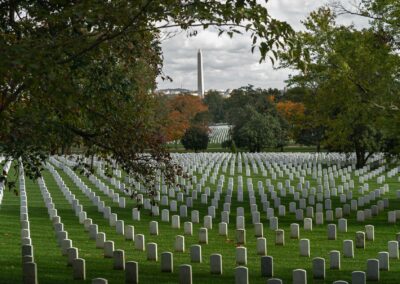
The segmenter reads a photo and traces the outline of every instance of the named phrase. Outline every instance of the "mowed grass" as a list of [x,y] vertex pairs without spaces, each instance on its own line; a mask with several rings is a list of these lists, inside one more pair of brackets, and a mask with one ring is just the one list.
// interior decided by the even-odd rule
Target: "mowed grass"
[[[267,279],[260,277],[260,257],[256,253],[256,241],[252,224],[246,182],[247,178],[243,173],[244,187],[244,202],[238,202],[235,190],[232,199],[228,239],[217,234],[229,176],[229,169],[225,175],[224,193],[221,198],[212,230],[209,230],[209,245],[202,245],[203,264],[190,263],[190,246],[198,243],[198,229],[202,226],[203,218],[207,213],[207,208],[211,203],[211,197],[208,205],[200,204],[200,198],[194,202],[194,209],[200,210],[200,224],[193,224],[193,236],[185,236],[186,253],[175,253],[174,249],[175,235],[184,235],[183,223],[190,220],[190,207],[188,211],[188,218],[181,218],[181,229],[172,229],[170,223],[161,222],[161,217],[152,217],[146,209],[141,211],[141,221],[132,221],[131,210],[134,205],[132,201],[128,201],[125,209],[121,208],[97,188],[85,177],[81,176],[82,180],[118,215],[118,219],[125,221],[125,225],[134,225],[136,234],[145,234],[146,243],[153,242],[158,243],[158,255],[167,250],[174,253],[174,273],[160,273],[160,259],[156,262],[146,260],[147,252],[135,251],[133,241],[126,241],[123,236],[116,234],[115,230],[85,195],[77,188],[66,174],[57,169],[66,184],[83,206],[88,215],[99,227],[99,231],[105,232],[107,239],[115,241],[115,249],[124,249],[126,260],[139,261],[139,279],[141,283],[178,283],[179,264],[191,264],[194,283],[234,283],[235,251],[236,207],[244,207],[246,215],[247,248],[250,283],[265,283]],[[383,197],[390,198],[390,208],[364,223],[356,223],[354,211],[348,218],[348,233],[337,233],[337,241],[327,240],[327,223],[317,226],[313,223],[313,232],[303,231],[303,222],[296,221],[294,214],[289,213],[288,203],[292,201],[291,197],[282,198],[282,204],[286,205],[286,217],[279,217],[279,227],[285,230],[285,246],[275,246],[275,233],[271,231],[258,194],[257,183],[260,179],[265,184],[266,177],[252,174],[252,178],[262,222],[264,226],[264,235],[267,239],[267,251],[274,259],[274,276],[283,279],[285,283],[292,283],[292,270],[299,268],[306,269],[309,283],[330,283],[339,279],[351,282],[351,272],[357,270],[366,271],[366,263],[368,258],[377,258],[378,252],[387,250],[387,242],[395,239],[396,233],[400,231],[397,225],[387,224],[387,211],[400,209],[400,203],[396,198],[396,190],[400,188],[397,177],[386,179],[391,191]],[[27,179],[26,183],[32,242],[34,246],[34,254],[38,269],[39,283],[90,283],[93,278],[104,277],[111,283],[124,283],[124,272],[113,270],[113,260],[103,258],[103,249],[95,249],[95,241],[89,239],[88,234],[78,222],[78,218],[58,187],[51,173],[45,171],[43,176],[65,228],[73,242],[73,246],[79,248],[79,257],[86,259],[87,281],[72,281],[72,267],[67,267],[67,258],[61,255],[61,251],[57,244],[53,228],[37,183]],[[0,211],[0,283],[20,283],[22,278],[21,273],[19,207],[19,198],[7,190]],[[355,248],[355,259],[341,258],[341,270],[329,270],[329,251],[334,250],[342,251],[342,242],[346,239],[355,240],[355,231],[363,231],[366,224],[375,225],[375,241],[367,241],[365,250]],[[290,239],[290,224],[295,222],[300,224],[300,238],[308,238],[311,242],[311,257],[299,257],[299,240]],[[382,271],[380,283],[399,283],[400,269],[400,260],[390,259],[390,272]],[[313,257],[323,257],[326,261],[326,279],[317,281],[312,279],[312,261]],[[209,270],[209,256],[215,252],[223,255],[223,275],[210,275]],[[159,221],[159,236],[149,235],[149,223],[152,219]],[[339,197],[332,197],[332,208],[340,207]],[[379,187],[375,178],[368,182],[371,190]],[[357,197],[358,180],[356,176],[353,198]],[[277,181],[284,183],[285,177],[272,181],[276,188]],[[216,190],[216,185],[206,183],[212,190]],[[316,181],[309,178],[312,187],[316,185]],[[234,177],[236,189],[238,173]],[[173,214],[180,214],[170,212],[170,220]],[[377,204],[375,200],[369,206]],[[336,185],[340,184],[336,178]]]
[[[284,152],[288,153],[293,152],[317,152],[317,147],[311,146],[307,146],[292,144],[294,145],[290,145],[283,147],[283,151],[279,148],[264,148],[262,152]],[[209,143],[207,149],[203,152],[231,152],[231,148],[230,147],[226,148],[222,148],[220,143]],[[170,143],[172,144],[167,144],[167,149],[171,150],[169,152],[180,153],[192,152],[194,151],[186,150],[184,147],[181,143],[175,144]],[[244,153],[248,151],[248,149],[244,148],[237,148],[237,152],[244,152]],[[326,150],[321,148],[321,152],[325,152]]]
[[[15,196],[11,191],[10,193],[7,188],[4,192],[4,196],[2,204],[0,206],[0,283],[20,283],[22,274],[21,264],[22,260],[20,256],[21,255],[20,238],[20,222],[19,224],[20,216],[19,208],[20,202],[19,197]],[[13,174],[13,169],[11,166],[10,174]]]

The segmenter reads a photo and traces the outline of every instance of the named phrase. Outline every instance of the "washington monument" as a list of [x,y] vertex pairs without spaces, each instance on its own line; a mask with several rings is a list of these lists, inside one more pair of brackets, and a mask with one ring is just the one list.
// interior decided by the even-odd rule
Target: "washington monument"
[[204,85],[203,70],[202,53],[200,49],[199,49],[197,54],[198,64],[197,69],[198,67],[197,73],[198,71],[198,96],[201,98],[205,97],[204,96]]

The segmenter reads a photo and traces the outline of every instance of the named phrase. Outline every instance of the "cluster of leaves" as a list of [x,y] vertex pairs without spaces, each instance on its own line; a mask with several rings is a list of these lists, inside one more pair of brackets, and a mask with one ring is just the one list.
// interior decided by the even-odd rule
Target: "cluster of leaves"
[[400,6],[397,0],[358,0],[352,8],[348,8],[338,1],[334,2],[333,5],[338,14],[349,14],[369,18],[372,26],[379,36],[381,41],[387,43],[394,49],[398,50],[400,47]]
[[[217,91],[213,90],[209,90],[205,95],[203,102],[207,105],[211,123],[225,123],[230,120],[231,113],[229,109],[231,108],[232,100],[226,100],[226,98]],[[274,100],[280,100],[282,92],[280,90],[270,88],[262,91],[264,94]],[[252,100],[251,96],[249,96],[249,100]]]
[[175,141],[176,143],[180,140],[185,149],[197,151],[207,149],[209,138],[208,134],[209,130],[210,113],[208,111],[207,105],[205,105],[200,97],[195,96],[188,94],[181,94],[179,95],[168,98],[166,102],[168,112],[165,121],[165,130],[168,141]]
[[182,145],[188,150],[193,150],[196,152],[207,149],[209,140],[208,129],[198,125],[193,125],[187,129],[184,135],[181,140]]
[[207,105],[209,113],[210,113],[210,118],[213,123],[220,123],[225,122],[224,102],[224,98],[218,91],[210,90],[205,94],[203,102]]
[[305,108],[303,103],[299,102],[294,102],[290,100],[282,100],[278,102],[277,101],[276,106],[278,111],[283,118],[284,118],[288,125],[288,134],[290,139],[293,140],[297,137],[298,132],[301,127],[304,120],[304,116]]
[[278,112],[273,97],[268,90],[254,89],[252,85],[235,90],[233,90],[230,97],[225,102],[225,110],[227,121],[233,126],[231,135],[235,145],[241,148],[246,148],[252,152],[258,152],[267,147],[281,147],[286,144],[287,138],[286,123],[283,117]]
[[[204,126],[208,127],[207,117],[203,117],[207,114],[207,107],[202,101],[199,97],[187,94],[182,94],[175,96],[167,98],[168,97],[160,98],[162,103],[166,104],[166,119],[164,119],[164,124],[167,141],[177,141],[181,139],[189,127],[194,124],[207,124]],[[166,102],[162,102],[163,98]]]
[[288,123],[289,138],[297,144],[311,146],[316,146],[318,152],[320,152],[322,142],[326,128],[323,121],[320,118],[322,114],[319,105],[319,101],[316,100],[316,92],[317,88],[313,88],[309,82],[305,81],[299,82],[298,77],[290,77],[289,83],[291,87],[285,90],[277,105],[278,110]]
[[[347,9],[338,3],[335,7],[339,13],[358,15],[369,19],[376,37],[379,42],[392,50],[392,54],[399,54],[400,46],[400,6],[398,1],[394,0],[360,0],[358,4],[351,10]],[[386,138],[384,142],[383,148],[385,152],[391,155],[398,155],[400,152],[400,131],[397,126],[400,121],[400,99],[398,86],[394,87],[393,86],[385,92],[380,94],[381,101],[374,103],[379,107],[380,111],[384,111],[386,119],[382,120],[390,123],[382,123],[381,128]],[[399,76],[398,71],[393,73],[393,79],[398,81]]]

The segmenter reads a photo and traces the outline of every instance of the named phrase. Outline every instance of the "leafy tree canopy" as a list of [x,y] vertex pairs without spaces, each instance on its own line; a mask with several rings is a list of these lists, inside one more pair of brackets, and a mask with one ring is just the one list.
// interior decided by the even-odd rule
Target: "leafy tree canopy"
[[289,100],[277,102],[276,106],[279,113],[286,123],[288,130],[288,135],[290,139],[294,140],[296,137],[296,135],[301,127],[304,120],[304,110],[305,112],[304,104],[299,102],[293,102]]
[[212,91],[207,92],[204,98],[204,102],[208,107],[212,122],[217,123],[225,122],[224,121],[224,98],[219,93],[219,92],[211,90]]
[[[188,36],[197,34],[196,27],[203,28],[213,27],[230,36],[247,31],[250,36],[252,49],[259,48],[262,61],[269,56],[276,57],[276,51],[290,41],[293,32],[289,25],[272,18],[265,7],[255,0],[199,1],[152,0],[134,1],[10,1],[0,1],[0,152],[10,158],[21,157],[28,170],[27,174],[34,177],[39,175],[41,162],[51,153],[79,146],[88,156],[96,154],[106,159],[115,159],[130,175],[150,177],[159,170],[172,177],[175,172],[168,153],[163,146],[165,140],[160,129],[158,108],[154,96],[150,94],[155,88],[156,76],[166,77],[162,74],[162,53],[160,47],[160,32],[172,27],[188,31]],[[165,172],[169,169],[173,169],[170,173]]]
[[278,113],[274,101],[274,97],[268,90],[258,89],[254,89],[252,85],[232,91],[231,96],[225,100],[225,111],[228,122],[233,125],[232,132],[232,139],[238,147],[246,148],[253,152],[258,152],[267,147],[274,147],[285,144],[284,140],[286,140],[285,122],[282,116]]
[[387,43],[382,41],[378,33],[373,29],[356,30],[352,27],[339,26],[335,24],[335,15],[330,9],[322,8],[310,15],[304,23],[307,31],[298,33],[298,43],[304,47],[302,53],[298,55],[298,62],[294,61],[289,58],[285,61],[286,66],[294,67],[301,72],[290,79],[290,83],[309,89],[310,94],[306,108],[310,109],[310,115],[314,129],[318,130],[322,124],[325,128],[323,143],[327,148],[333,151],[355,152],[357,156],[357,166],[362,167],[372,153],[382,150],[385,138],[382,128],[383,125],[388,123],[385,112],[379,107],[393,92],[398,93],[398,81],[394,78],[398,75],[399,57],[392,52],[391,48]]
[[248,86],[233,90],[230,97],[225,100],[224,104],[225,118],[230,124],[237,125],[243,122],[241,115],[245,113],[244,107],[248,105],[253,106],[257,112],[276,112],[273,102],[274,98],[268,91],[260,88],[255,89],[252,85],[248,85]]
[[398,0],[358,0],[351,8],[345,7],[340,1],[333,2],[333,6],[338,14],[347,14],[356,15],[368,18],[381,41],[389,45],[396,50],[400,49],[400,6]]
[[187,129],[183,137],[182,136],[181,142],[185,148],[185,149],[189,150],[193,150],[197,152],[201,150],[206,150],[208,145],[209,137],[207,129],[198,125],[193,125]]
[[[359,0],[357,4],[350,9],[337,2],[334,5],[335,10],[341,14],[348,14],[357,15],[369,19],[376,38],[379,42],[392,50],[392,55],[396,54],[399,55],[400,45],[400,8],[399,1],[395,0]],[[379,112],[384,112],[386,117],[390,122],[381,124],[381,128],[387,138],[384,145],[384,151],[391,154],[400,154],[400,130],[397,126],[400,122],[400,102],[399,87],[392,86],[389,90],[380,94],[381,100],[375,103],[379,108]],[[392,74],[394,80],[399,81],[399,71]]]
[[166,136],[168,141],[173,141],[180,140],[183,136],[185,132],[190,126],[192,121],[196,119],[200,121],[201,120],[207,119],[207,117],[198,116],[199,113],[205,113],[207,110],[207,106],[203,103],[199,97],[191,95],[178,95],[172,97],[167,100],[166,106],[168,110],[168,117],[165,121],[164,125],[165,125]]
[[280,124],[278,118],[273,116],[270,114],[264,114],[259,112],[252,106],[247,105],[243,110],[243,124],[234,126],[232,136],[234,141],[237,146],[243,148],[247,148],[251,152],[261,152],[264,148],[269,147],[275,147],[278,145],[278,141],[280,129]]

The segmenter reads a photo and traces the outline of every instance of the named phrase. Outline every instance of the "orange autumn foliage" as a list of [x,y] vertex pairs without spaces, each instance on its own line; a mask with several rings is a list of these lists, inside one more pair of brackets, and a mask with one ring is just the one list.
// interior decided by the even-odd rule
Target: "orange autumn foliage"
[[290,131],[289,131],[291,138],[294,138],[296,130],[300,127],[304,119],[304,116],[305,108],[303,103],[299,103],[290,101],[281,101],[276,104],[276,106],[278,111],[286,120],[288,122]]
[[290,101],[281,101],[276,104],[278,112],[290,123],[293,123],[305,115],[304,114],[305,108],[303,103],[298,103]]
[[172,141],[181,139],[185,132],[190,126],[190,121],[194,118],[197,113],[205,111],[209,108],[202,102],[200,98],[195,96],[189,95],[179,95],[169,99],[167,104],[168,110],[168,122],[166,125],[166,135],[167,141]]

